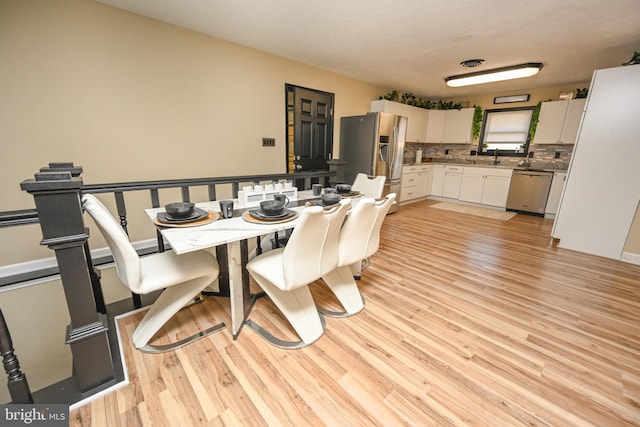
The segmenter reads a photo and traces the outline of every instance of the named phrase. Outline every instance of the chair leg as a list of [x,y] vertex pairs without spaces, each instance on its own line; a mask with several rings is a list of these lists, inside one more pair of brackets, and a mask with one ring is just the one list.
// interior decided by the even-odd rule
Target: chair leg
[[322,278],[323,280],[335,295],[345,310],[344,312],[335,312],[320,308],[321,313],[331,317],[348,317],[357,313],[364,309],[364,301],[353,275],[350,266],[344,266],[336,269]]
[[288,342],[279,339],[267,332],[253,321],[248,320],[246,324],[257,332],[271,343],[282,348],[300,348],[305,347],[313,343],[323,335],[325,328],[325,324],[316,306],[308,287],[306,286],[288,291],[283,291],[264,279],[256,275],[253,277],[287,319],[302,341]]
[[221,329],[224,327],[224,323],[215,326],[193,336],[169,345],[157,346],[148,345],[148,343],[161,327],[181,309],[188,304],[205,288],[212,282],[210,277],[199,278],[165,289],[146,314],[134,332],[132,337],[135,347],[146,352],[161,352],[176,349]]
[[363,271],[367,269],[370,265],[370,260],[371,259],[367,258],[359,262],[350,265],[349,267],[351,270],[353,276],[356,280],[360,280],[362,272]]

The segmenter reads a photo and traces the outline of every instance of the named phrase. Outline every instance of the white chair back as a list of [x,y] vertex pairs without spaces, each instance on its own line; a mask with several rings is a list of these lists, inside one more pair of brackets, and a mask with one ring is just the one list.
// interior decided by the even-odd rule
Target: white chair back
[[383,200],[376,202],[377,216],[368,245],[365,257],[366,259],[378,251],[380,239],[380,233],[383,222],[388,212],[396,198],[396,193],[389,193]]
[[338,240],[340,229],[350,205],[350,200],[344,199],[335,207],[326,211],[322,207],[316,206],[308,207],[303,210],[298,222],[291,235],[284,250],[282,259],[285,285],[284,291],[307,285],[336,268],[338,259]]
[[373,198],[365,198],[360,200],[352,210],[342,228],[339,237],[339,245],[338,266],[344,266],[359,262],[366,257],[370,239],[376,222],[378,212]]
[[351,187],[352,191],[359,191],[363,196],[367,197],[376,198],[380,198],[382,195],[386,178],[385,176],[370,177],[363,173],[358,173]]
[[107,242],[113,256],[118,276],[122,283],[134,292],[140,293],[139,286],[141,282],[141,269],[140,258],[129,240],[128,236],[114,217],[102,203],[94,196],[90,194],[85,194],[82,198],[82,203],[85,210],[91,216]]

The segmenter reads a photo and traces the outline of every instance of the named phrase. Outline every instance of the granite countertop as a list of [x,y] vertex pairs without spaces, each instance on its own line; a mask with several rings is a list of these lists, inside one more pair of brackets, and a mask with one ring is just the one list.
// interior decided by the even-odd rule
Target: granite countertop
[[490,168],[539,170],[553,172],[566,172],[568,165],[566,164],[561,164],[542,162],[531,162],[527,167],[525,164],[501,162],[498,166],[493,164],[493,159],[484,159],[480,160],[472,159],[441,159],[435,158],[430,161],[424,161],[421,163],[404,163],[403,166],[409,166],[435,164],[442,164],[457,165],[467,167],[481,167]]

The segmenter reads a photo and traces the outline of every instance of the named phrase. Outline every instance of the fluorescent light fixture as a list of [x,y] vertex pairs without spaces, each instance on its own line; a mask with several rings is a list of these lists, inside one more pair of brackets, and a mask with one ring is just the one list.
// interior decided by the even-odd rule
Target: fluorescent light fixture
[[446,84],[451,87],[459,87],[507,80],[528,77],[536,75],[543,66],[543,63],[526,63],[518,65],[493,69],[458,75],[452,76],[445,78]]

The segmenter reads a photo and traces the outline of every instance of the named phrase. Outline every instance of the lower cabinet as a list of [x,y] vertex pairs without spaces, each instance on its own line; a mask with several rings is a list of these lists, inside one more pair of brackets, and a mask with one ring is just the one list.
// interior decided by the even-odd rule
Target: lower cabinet
[[567,173],[563,172],[555,172],[552,181],[550,190],[545,209],[545,214],[556,214],[558,210],[563,188],[566,178]]
[[430,193],[434,196],[439,196],[440,198],[443,194],[443,190],[445,173],[445,165],[433,165],[433,173],[431,189]]
[[431,192],[432,185],[434,172],[434,165],[425,165],[421,167],[420,175],[423,185],[421,189],[423,197],[429,196]]
[[465,167],[457,166],[445,166],[444,171],[444,181],[443,186],[442,197],[449,198],[458,199],[460,191],[463,171]]
[[485,179],[485,183],[482,194],[481,203],[482,204],[505,208],[508,196],[511,178],[511,170],[509,170],[509,176],[496,176],[488,175]]
[[465,167],[460,187],[459,200],[464,201],[500,207],[505,207],[509,189],[512,171],[511,169],[486,168],[474,167]]
[[403,202],[426,197],[430,194],[434,167],[431,165],[416,165],[412,166],[404,166],[402,175],[400,201]]
[[437,164],[435,165],[413,165],[403,167],[400,201],[406,202],[432,196],[454,199],[474,203],[505,208],[513,169],[478,167],[469,167]]

